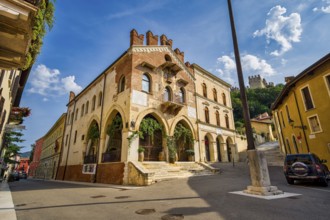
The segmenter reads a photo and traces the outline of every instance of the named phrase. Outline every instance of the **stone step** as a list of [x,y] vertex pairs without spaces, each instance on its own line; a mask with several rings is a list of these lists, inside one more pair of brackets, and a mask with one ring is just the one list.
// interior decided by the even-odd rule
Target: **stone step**
[[153,179],[152,181],[154,182],[172,179],[180,178],[184,178],[194,176],[214,175],[213,174],[213,173],[202,166],[195,162],[176,162],[175,164],[171,164],[164,162],[142,162],[143,167],[149,171],[149,172],[154,173]]

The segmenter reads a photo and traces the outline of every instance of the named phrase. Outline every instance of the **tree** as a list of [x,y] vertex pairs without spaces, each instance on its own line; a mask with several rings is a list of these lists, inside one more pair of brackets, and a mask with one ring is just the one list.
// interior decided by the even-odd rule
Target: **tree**
[[[271,105],[275,100],[282,90],[284,86],[283,84],[279,84],[273,87],[263,88],[252,89],[250,88],[246,90],[247,94],[248,103],[249,105],[250,117],[253,118],[265,112],[271,114]],[[239,122],[243,123],[244,122],[243,118],[243,114],[242,105],[240,97],[240,92],[238,91],[234,91],[230,93],[232,94],[231,95],[234,117],[235,122]]]
[[20,143],[24,141],[21,137],[24,135],[21,132],[17,131],[9,131],[4,134],[4,146],[5,150],[4,161],[5,163],[12,164],[16,163],[18,162],[12,159],[12,158],[19,154],[22,147],[18,146],[18,143]]
[[32,35],[32,40],[28,51],[26,57],[25,65],[23,68],[24,70],[27,69],[33,65],[37,56],[40,52],[43,43],[43,39],[46,32],[46,27],[47,25],[49,31],[53,26],[54,20],[54,15],[55,5],[54,7],[55,0],[40,0],[39,3],[37,13],[35,17],[33,22]]

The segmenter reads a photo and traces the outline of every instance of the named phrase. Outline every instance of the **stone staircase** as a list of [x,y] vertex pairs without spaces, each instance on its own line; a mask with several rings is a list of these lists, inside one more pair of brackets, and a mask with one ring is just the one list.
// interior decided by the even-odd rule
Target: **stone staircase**
[[144,168],[146,170],[150,173],[153,173],[152,179],[152,183],[155,183],[161,181],[180,178],[185,178],[193,176],[211,175],[215,173],[219,172],[219,169],[214,168],[206,164],[194,162],[177,162],[173,164],[165,162],[142,162],[141,164]]
[[260,146],[257,147],[259,151],[262,151],[265,155],[268,165],[269,166],[283,166],[284,161],[285,157],[286,156],[282,153],[281,153],[278,145],[279,144],[268,147]]

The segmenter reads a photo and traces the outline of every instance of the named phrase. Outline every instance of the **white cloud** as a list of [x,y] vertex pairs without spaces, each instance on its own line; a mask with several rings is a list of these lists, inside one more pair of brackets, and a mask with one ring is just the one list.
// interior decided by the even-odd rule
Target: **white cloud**
[[[75,76],[70,76],[63,78],[60,77],[60,71],[57,69],[51,69],[46,67],[46,66],[42,64],[37,66],[37,68],[33,71],[31,75],[30,82],[31,88],[27,92],[39,94],[46,97],[56,96],[60,96],[66,94],[67,94],[71,91],[78,93],[82,90],[82,87],[75,83]],[[43,101],[48,101],[48,99],[44,97]]]
[[[249,54],[247,54],[242,56],[241,60],[243,72],[245,76],[257,75],[261,75],[262,77],[266,77],[271,76],[276,74],[276,72],[272,67],[271,65],[266,62],[266,60],[259,58],[256,56]],[[220,78],[230,83],[231,84],[236,86],[235,83],[237,76],[236,68],[236,64],[233,56],[229,56],[225,55],[223,56],[218,58],[217,61],[217,67],[216,71],[219,75]]]
[[292,42],[299,42],[302,31],[300,13],[293,13],[288,16],[283,16],[286,12],[286,8],[277,5],[271,9],[268,14],[268,18],[266,21],[266,25],[263,29],[254,31],[254,37],[261,36],[265,35],[268,45],[273,41],[277,42],[281,48],[279,50],[275,50],[270,53],[271,55],[278,56],[282,55],[288,51],[292,48]]
[[317,8],[317,7],[312,10],[315,12],[320,11],[326,13],[330,13],[330,0],[323,0],[321,1],[325,2],[326,6],[321,6],[323,7]]

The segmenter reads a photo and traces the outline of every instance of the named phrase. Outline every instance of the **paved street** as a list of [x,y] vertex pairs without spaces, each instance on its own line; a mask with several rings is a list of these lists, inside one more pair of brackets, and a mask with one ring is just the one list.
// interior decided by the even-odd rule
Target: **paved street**
[[[269,167],[272,184],[278,186],[281,190],[302,195],[293,197],[271,200],[267,200],[231,194],[227,192],[243,190],[249,183],[248,167],[241,162],[234,167],[230,164],[216,164],[224,171],[218,175],[166,181],[148,187],[134,188],[128,189],[111,187],[104,185],[78,184],[66,183],[56,181],[26,180],[10,183],[14,203],[18,219],[94,219],[160,219],[167,214],[181,214],[186,219],[295,219],[329,219],[330,195],[330,187],[324,187],[309,183],[300,183],[293,186],[287,185],[281,167]],[[151,209],[151,213],[142,215],[135,212],[142,209]]]

